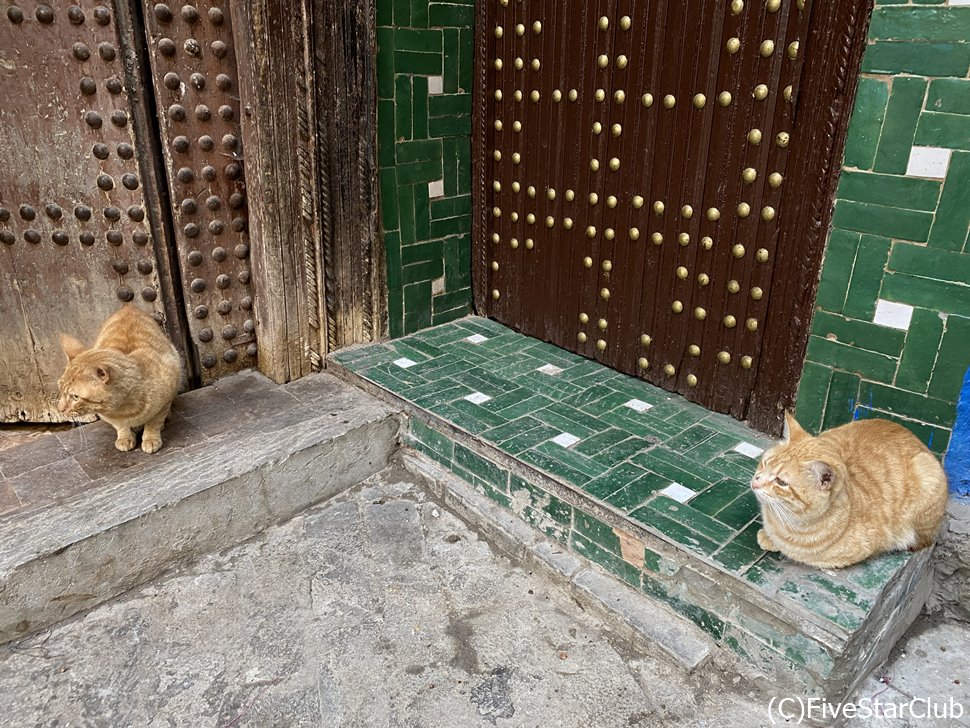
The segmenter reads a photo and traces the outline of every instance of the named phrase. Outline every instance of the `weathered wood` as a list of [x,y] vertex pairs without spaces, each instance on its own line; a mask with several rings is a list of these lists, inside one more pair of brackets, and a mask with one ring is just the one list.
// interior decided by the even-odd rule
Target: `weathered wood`
[[277,382],[289,381],[316,369],[326,353],[326,339],[320,326],[313,327],[319,307],[316,265],[319,256],[315,247],[319,238],[315,200],[306,198],[306,185],[315,183],[316,140],[307,131],[312,128],[313,105],[310,92],[317,76],[306,60],[307,2],[294,3],[283,0],[257,0],[230,4],[238,47],[248,49],[248,62],[240,65],[239,74],[243,145],[246,151],[256,315],[260,335],[259,370]]
[[373,2],[304,2],[294,5],[276,0],[260,0],[231,6],[239,47],[249,47],[252,61],[240,70],[240,90],[243,107],[243,139],[247,157],[257,310],[260,333],[260,370],[277,381],[293,379],[320,368],[328,350],[381,337],[386,329],[384,251],[378,233],[376,141],[376,109],[375,20]]
[[331,349],[382,338],[387,328],[385,256],[378,225],[378,202],[376,58],[376,21],[374,0],[313,0],[313,64],[316,68],[317,136],[320,140],[320,189],[326,298],[325,307]]
[[26,14],[21,23],[5,16],[0,24],[0,44],[4,58],[0,76],[0,95],[6,105],[0,121],[0,421],[64,421],[55,406],[58,380],[66,362],[57,340],[61,330],[90,343],[103,321],[125,301],[133,300],[165,324],[180,348],[184,348],[167,253],[167,231],[162,224],[155,166],[149,161],[160,154],[146,119],[146,71],[134,35],[131,6],[124,0],[111,4],[86,7],[84,22],[73,22],[60,7],[44,17],[45,5],[10,9]]
[[782,205],[792,213],[785,220],[781,235],[800,240],[800,245],[779,249],[778,270],[787,271],[782,289],[773,294],[767,322],[768,333],[763,343],[762,362],[747,415],[751,426],[777,436],[782,431],[784,410],[793,407],[806,351],[823,253],[829,232],[850,118],[858,84],[859,69],[866,41],[873,0],[818,0],[813,7],[813,13],[829,21],[815,26],[809,45],[830,47],[831,52],[807,55],[803,75],[805,86],[800,92],[796,114],[809,117],[802,122],[812,133],[809,138],[799,140],[794,168],[789,176]]

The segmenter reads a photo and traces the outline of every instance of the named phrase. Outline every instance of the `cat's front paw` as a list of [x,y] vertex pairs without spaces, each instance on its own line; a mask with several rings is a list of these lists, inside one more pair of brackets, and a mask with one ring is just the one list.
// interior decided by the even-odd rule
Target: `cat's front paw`
[[145,453],[152,454],[160,450],[162,446],[162,441],[161,437],[143,436],[141,448]]
[[133,432],[127,432],[129,433],[119,434],[114,445],[119,451],[126,452],[133,450],[136,445],[136,438]]
[[778,547],[773,542],[764,529],[760,529],[757,534],[757,541],[759,546],[766,551],[779,551]]

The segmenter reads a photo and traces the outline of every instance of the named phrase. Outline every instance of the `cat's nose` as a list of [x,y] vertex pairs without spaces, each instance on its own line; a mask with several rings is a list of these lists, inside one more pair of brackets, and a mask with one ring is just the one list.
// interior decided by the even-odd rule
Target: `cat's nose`
[[67,411],[67,404],[66,399],[62,397],[58,401],[57,407],[58,411],[63,413]]
[[751,487],[754,491],[760,489],[763,485],[763,481],[759,475],[755,475],[751,482]]

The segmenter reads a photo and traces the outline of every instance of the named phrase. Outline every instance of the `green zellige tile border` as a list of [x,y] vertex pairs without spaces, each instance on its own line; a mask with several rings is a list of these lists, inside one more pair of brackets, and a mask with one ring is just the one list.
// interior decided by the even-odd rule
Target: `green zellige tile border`
[[940,3],[906,4],[876,1],[847,143],[832,229],[825,256],[807,357],[800,382],[796,414],[810,432],[866,417],[892,418],[907,427],[939,455],[946,451],[955,414],[955,405],[970,359],[970,339],[967,335],[970,306],[970,252],[968,245],[970,180],[970,7],[947,7]]

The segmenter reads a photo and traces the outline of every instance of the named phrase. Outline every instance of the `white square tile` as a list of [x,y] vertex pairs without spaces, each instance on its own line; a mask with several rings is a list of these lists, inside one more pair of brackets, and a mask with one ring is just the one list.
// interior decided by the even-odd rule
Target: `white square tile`
[[563,371],[560,367],[550,364],[546,364],[536,369],[538,371],[551,376],[555,376],[559,374]]
[[750,458],[755,459],[759,458],[764,452],[762,448],[760,448],[753,444],[745,442],[741,442],[734,447],[733,450]]
[[428,190],[429,198],[438,198],[444,196],[444,184],[443,180],[436,180],[428,183]]
[[911,176],[941,179],[946,177],[952,150],[944,148],[913,146],[909,158],[906,175]]
[[445,276],[442,276],[432,280],[432,295],[436,296],[444,294],[446,289],[446,281]]
[[952,6],[966,6],[970,5],[970,0],[949,0],[949,4],[952,8]]
[[464,399],[474,404],[478,404],[479,405],[492,399],[492,397],[480,392],[474,392],[464,397]]
[[637,399],[632,399],[622,405],[639,413],[645,412],[652,408],[653,405]]
[[474,344],[479,344],[484,342],[488,340],[488,338],[480,334],[474,334],[464,339],[467,341]]
[[553,442],[565,448],[568,448],[580,441],[580,438],[567,432],[564,432],[551,439]]
[[681,503],[685,503],[697,494],[695,491],[675,482],[658,492],[668,497]]
[[428,76],[428,91],[429,95],[441,95],[443,92],[443,76],[437,75],[439,76]]
[[398,359],[393,362],[396,365],[401,368],[409,368],[414,366],[418,363],[414,361],[404,357]]
[[879,299],[877,300],[876,309],[873,319],[873,323],[883,326],[903,330],[908,330],[910,325],[914,309],[914,306]]

